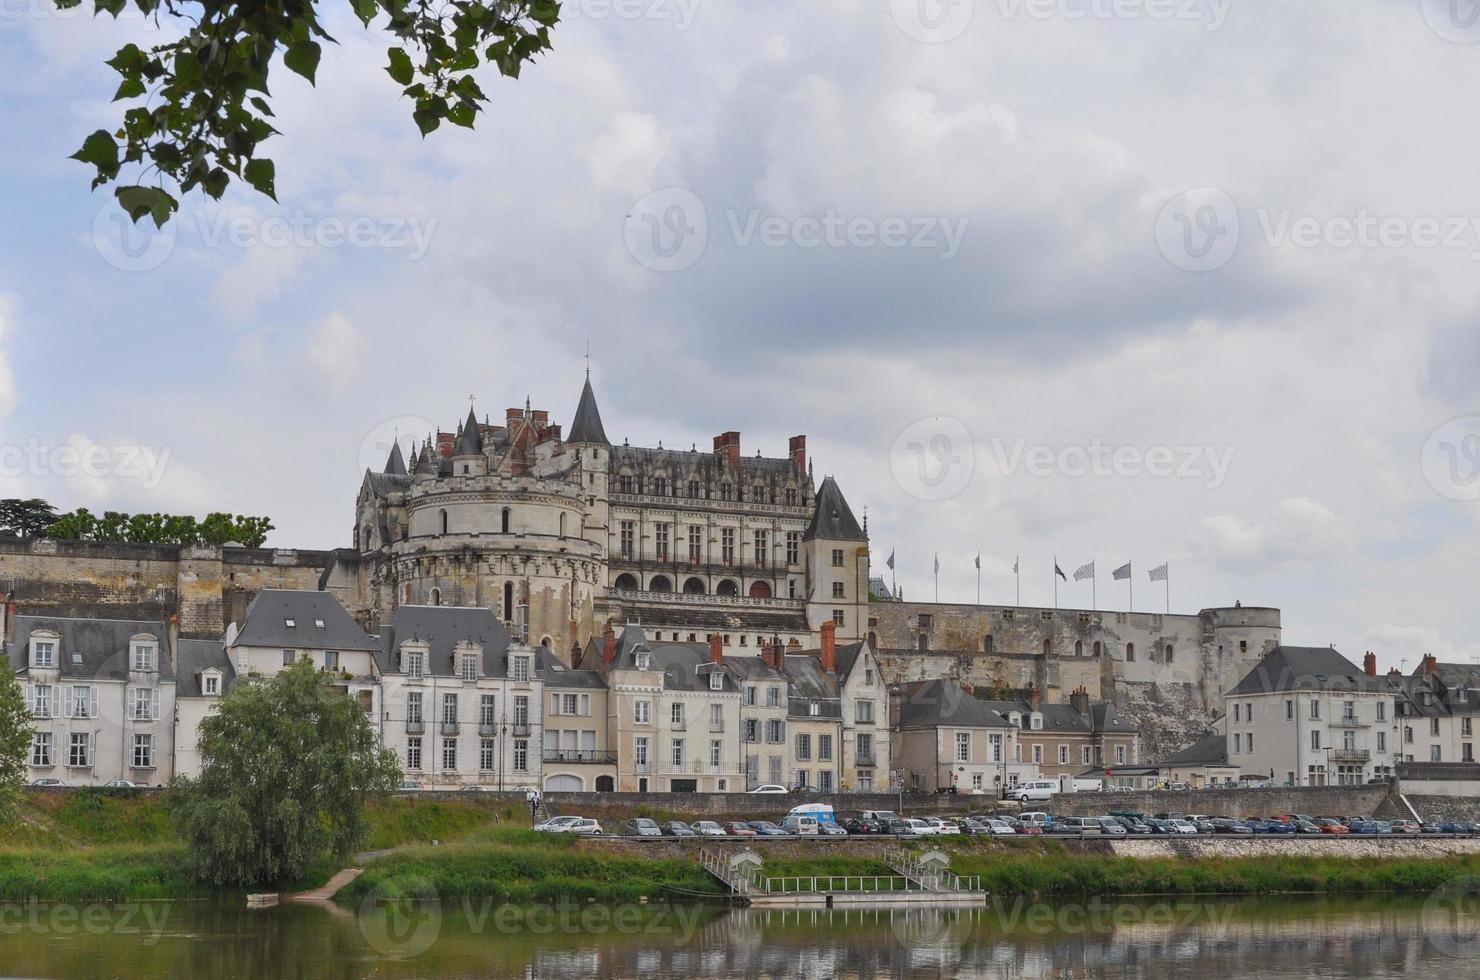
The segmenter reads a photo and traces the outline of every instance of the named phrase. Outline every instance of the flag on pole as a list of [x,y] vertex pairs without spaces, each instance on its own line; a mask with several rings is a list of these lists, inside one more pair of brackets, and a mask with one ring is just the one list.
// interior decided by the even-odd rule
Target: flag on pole
[[1055,561],[1054,570],[1058,578],[1068,581],[1068,579],[1066,575]]
[[1125,580],[1131,578],[1131,565],[1129,562],[1123,566],[1114,570],[1112,574],[1114,580]]
[[935,557],[934,564],[934,570],[937,574],[940,570],[940,563],[939,558],[937,553]]
[[1095,574],[1095,564],[1093,561],[1080,567],[1075,572],[1073,577],[1075,581],[1093,578]]
[[979,552],[975,558],[974,564],[977,570],[981,570],[981,557]]
[[1014,574],[1019,573],[1019,569],[1020,559],[1016,556],[1013,568]]
[[895,551],[892,549],[886,563],[887,567],[891,570],[895,570]]
[[1164,564],[1156,568],[1150,569],[1149,576],[1150,581],[1167,581],[1168,577],[1168,564]]

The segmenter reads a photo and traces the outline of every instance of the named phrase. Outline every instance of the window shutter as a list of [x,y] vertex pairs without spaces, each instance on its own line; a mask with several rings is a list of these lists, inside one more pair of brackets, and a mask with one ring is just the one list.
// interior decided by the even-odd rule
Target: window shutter
[[159,704],[159,699],[160,693],[158,689],[151,690],[150,707],[150,720],[156,720],[160,717]]
[[[65,698],[65,713],[68,718],[74,717],[75,713],[75,698],[74,687],[69,685],[63,688],[63,694]],[[57,712],[53,711],[54,717]]]
[[98,690],[96,686],[90,687],[89,717],[96,718],[98,715]]
[[26,706],[28,712],[34,712],[35,708],[34,690],[32,683],[28,682],[24,685],[24,695]]
[[51,696],[50,715],[57,718],[60,714],[60,705],[59,701],[61,693],[58,686],[52,686],[51,691]]

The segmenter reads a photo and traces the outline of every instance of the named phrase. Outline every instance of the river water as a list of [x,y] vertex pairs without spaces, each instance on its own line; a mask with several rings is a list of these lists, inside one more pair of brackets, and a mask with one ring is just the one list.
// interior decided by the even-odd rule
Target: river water
[[974,911],[767,912],[709,906],[499,906],[478,901],[415,905],[367,901],[357,908],[291,905],[251,912],[235,903],[164,903],[114,906],[0,905],[0,975],[29,977],[226,978],[496,977],[672,977],[1141,977],[1480,977],[1480,925],[1471,881],[1455,892],[1415,898],[1335,899],[1330,898],[1123,900],[1042,903],[1002,899]]

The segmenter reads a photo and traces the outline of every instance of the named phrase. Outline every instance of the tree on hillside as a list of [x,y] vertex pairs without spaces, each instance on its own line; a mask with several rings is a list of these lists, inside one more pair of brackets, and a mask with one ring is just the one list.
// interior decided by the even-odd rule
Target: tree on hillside
[[267,536],[275,527],[270,518],[214,512],[198,522],[195,517],[157,514],[130,514],[108,511],[100,517],[92,514],[84,507],[72,512],[53,516],[53,521],[44,529],[46,536],[62,539],[114,542],[169,544],[181,545],[238,543],[251,548],[263,547]]
[[[135,7],[158,34],[153,45],[125,44],[108,64],[122,79],[112,99],[129,103],[120,125],[90,134],[73,158],[95,167],[94,188],[117,180],[125,166],[135,183],[116,186],[114,194],[135,222],[147,214],[161,227],[179,207],[172,191],[187,193],[198,187],[218,200],[235,177],[275,200],[275,169],[272,161],[258,155],[259,145],[278,132],[270,121],[269,76],[278,55],[284,68],[314,82],[324,42],[334,43],[320,20],[321,4],[312,0],[92,0],[95,15],[106,13],[116,18],[128,7]],[[486,98],[473,73],[485,62],[505,76],[517,78],[523,65],[550,48],[549,31],[559,20],[560,0],[349,0],[358,20],[394,38],[385,71],[411,102],[411,117],[424,136],[446,122],[471,128]],[[59,9],[76,8],[84,0],[56,0]]]
[[289,882],[301,878],[315,861],[329,856],[344,860],[366,841],[365,801],[394,789],[401,777],[396,755],[382,747],[364,711],[306,659],[269,679],[253,678],[235,686],[221,702],[219,711],[200,723],[202,766],[198,779],[177,779],[177,813],[198,879],[217,886],[238,887]]
[[23,499],[10,498],[0,500],[0,536],[23,537],[39,536],[57,520],[55,508],[44,500],[37,498]]
[[0,663],[0,820],[11,819],[27,772],[26,765],[31,739],[31,718],[22,690],[10,665]]

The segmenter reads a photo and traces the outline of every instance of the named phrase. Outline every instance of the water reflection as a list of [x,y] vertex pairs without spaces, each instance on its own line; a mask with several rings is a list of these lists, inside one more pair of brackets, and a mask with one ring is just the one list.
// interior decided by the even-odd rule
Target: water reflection
[[204,977],[642,977],[758,978],[763,977],[1270,977],[1398,977],[1421,971],[1480,975],[1480,938],[1472,905],[1411,898],[1336,900],[1312,898],[1234,901],[1222,900],[1036,902],[994,899],[985,909],[919,911],[753,910],[703,906],[633,906],[616,909],[583,905],[515,908],[470,901],[398,908],[394,903],[368,903],[349,912],[290,905],[259,912],[220,903],[157,904],[126,919],[140,928],[122,929],[120,906],[97,916],[98,929],[83,928],[86,909],[0,907],[0,974],[33,976]]

